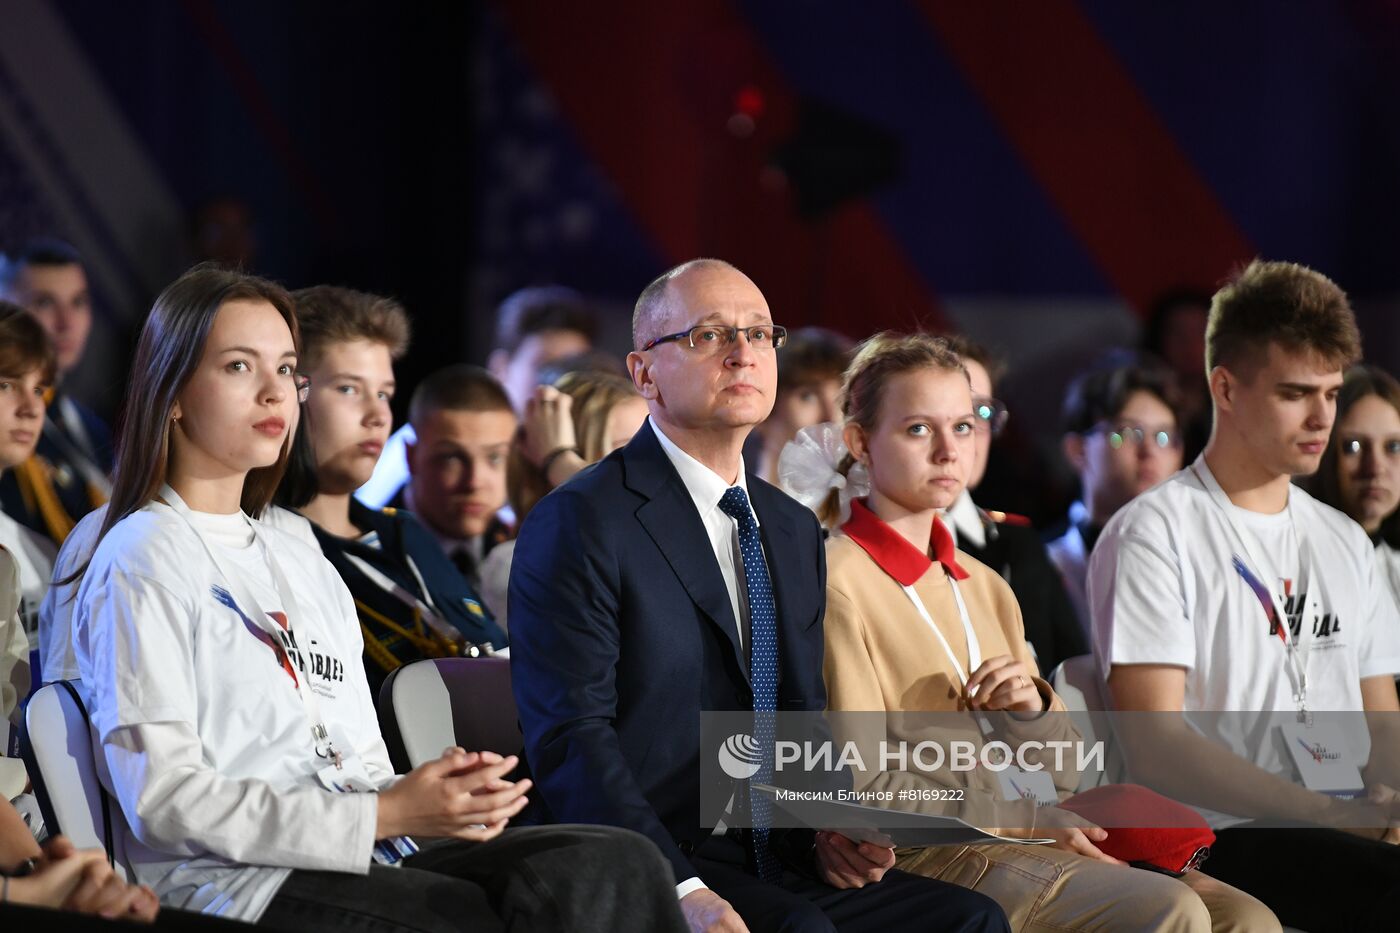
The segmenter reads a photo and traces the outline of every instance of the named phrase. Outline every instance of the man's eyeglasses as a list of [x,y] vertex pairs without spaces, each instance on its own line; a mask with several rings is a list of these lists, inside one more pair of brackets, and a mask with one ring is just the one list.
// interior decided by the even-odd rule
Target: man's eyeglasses
[[973,412],[976,417],[974,428],[981,432],[989,432],[993,438],[998,437],[1002,432],[1009,418],[1009,413],[1005,404],[997,399],[986,396],[973,396]]
[[1125,424],[1097,426],[1088,433],[1102,433],[1110,447],[1116,450],[1130,444],[1139,447],[1150,445],[1163,450],[1182,447],[1182,437],[1177,431],[1161,429],[1155,430],[1137,425]]
[[304,403],[308,400],[311,385],[311,381],[308,375],[297,372],[294,376],[294,381],[297,392],[297,398],[299,403]]
[[663,343],[686,341],[689,347],[706,353],[723,351],[732,345],[740,333],[744,333],[751,347],[757,350],[775,350],[784,346],[787,336],[786,327],[764,324],[744,328],[715,325],[699,325],[684,331],[655,338],[642,347],[643,352]]

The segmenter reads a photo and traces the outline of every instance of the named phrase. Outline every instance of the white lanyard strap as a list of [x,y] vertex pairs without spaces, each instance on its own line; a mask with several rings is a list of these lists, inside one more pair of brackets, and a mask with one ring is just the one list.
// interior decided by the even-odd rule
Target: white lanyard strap
[[[1291,679],[1294,697],[1300,719],[1307,718],[1307,657],[1300,652],[1301,626],[1297,636],[1292,633],[1286,608],[1274,586],[1278,576],[1266,557],[1255,546],[1255,538],[1240,527],[1233,510],[1235,508],[1205,463],[1203,454],[1190,468],[1230,526],[1235,537],[1242,548],[1257,579],[1265,588],[1281,626],[1285,649],[1285,667]],[[1320,578],[1311,565],[1311,552],[1297,528],[1292,491],[1290,488],[1286,510],[1299,552],[1300,589],[1306,584],[1306,600],[1301,617],[1305,620],[1311,615],[1316,616]]]
[[[316,753],[333,761],[339,768],[344,750],[333,749],[317,697],[308,682],[308,673],[287,650],[279,628],[270,615],[264,611],[240,574],[230,573],[218,553],[198,527],[187,504],[169,485],[164,484],[158,497],[181,517],[200,542],[224,582],[226,589],[235,602],[234,608],[248,621],[270,636],[295,670],[294,686],[302,702],[303,710],[310,728]],[[244,515],[245,520],[269,570],[273,585],[284,608],[287,621],[286,634],[290,639],[297,614],[293,592],[281,569],[258,536],[256,526]]]
[[[958,677],[962,687],[966,688],[970,675],[969,671],[965,671],[947,639],[935,623],[914,588],[906,585],[901,587],[919,614],[931,629],[947,655]],[[951,588],[957,605],[967,644],[970,671],[976,671],[981,664],[980,642],[973,628],[966,605],[956,582],[951,575],[947,575],[947,580]]]

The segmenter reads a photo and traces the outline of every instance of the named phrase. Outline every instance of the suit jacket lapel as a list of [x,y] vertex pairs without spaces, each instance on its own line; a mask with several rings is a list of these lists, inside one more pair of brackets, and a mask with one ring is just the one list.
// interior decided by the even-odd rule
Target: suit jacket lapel
[[739,669],[747,680],[748,666],[741,644],[728,590],[711,546],[709,537],[689,493],[655,437],[648,421],[623,451],[625,485],[649,499],[635,514],[667,561],[692,600],[729,641]]

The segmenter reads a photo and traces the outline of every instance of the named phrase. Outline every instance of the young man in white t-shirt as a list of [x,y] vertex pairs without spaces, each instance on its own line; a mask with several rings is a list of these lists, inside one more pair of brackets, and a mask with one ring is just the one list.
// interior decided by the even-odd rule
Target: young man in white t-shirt
[[[1135,776],[1198,807],[1219,836],[1204,870],[1262,899],[1284,923],[1312,931],[1390,929],[1390,895],[1400,891],[1400,809],[1390,815],[1400,750],[1393,728],[1400,708],[1393,677],[1400,669],[1400,622],[1365,534],[1354,522],[1290,484],[1291,477],[1315,472],[1332,426],[1343,369],[1360,355],[1360,337],[1345,294],[1324,276],[1295,264],[1254,262],[1215,295],[1205,351],[1216,424],[1204,453],[1195,463],[1124,507],[1107,525],[1092,556],[1088,581],[1096,659],[1116,709],[1157,714],[1120,718],[1116,726]],[[1318,753],[1296,760],[1290,745]]]

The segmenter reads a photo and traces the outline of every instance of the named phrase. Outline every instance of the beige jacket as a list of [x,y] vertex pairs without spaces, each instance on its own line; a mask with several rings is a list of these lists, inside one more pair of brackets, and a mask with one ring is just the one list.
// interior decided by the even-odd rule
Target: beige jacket
[[[1016,748],[1024,741],[1075,741],[1079,737],[1067,715],[1029,717],[995,714],[993,734],[984,737],[972,715],[903,715],[934,712],[956,714],[965,709],[963,686],[946,651],[892,573],[909,581],[965,671],[970,676],[968,646],[952,587],[942,565],[923,557],[908,543],[857,503],[852,521],[829,540],[824,672],[830,711],[868,711],[882,716],[850,717],[860,724],[833,717],[833,731],[839,742],[855,741],[866,764],[882,761],[878,742],[914,744],[931,739],[944,745],[956,739],[982,744],[996,739]],[[1005,828],[1008,835],[1026,835],[1034,822],[1034,807],[1026,801],[1005,801],[995,774],[981,767],[971,771],[869,770],[854,776],[856,790],[902,790],[962,788],[963,806],[920,805],[919,810],[954,814],[985,828]],[[994,571],[961,552],[952,552],[948,541],[948,552],[967,576],[959,584],[984,659],[1011,654],[1027,667],[1052,713],[1064,713],[1065,706],[1039,674],[1024,637],[1020,610],[1008,585]],[[1071,752],[1065,770],[1051,774],[1062,796],[1076,787],[1079,779]],[[1053,758],[1046,756],[1043,763],[1053,772]]]

